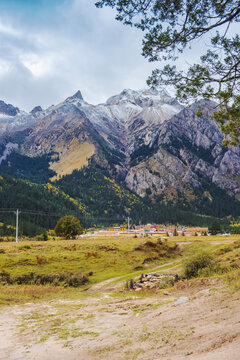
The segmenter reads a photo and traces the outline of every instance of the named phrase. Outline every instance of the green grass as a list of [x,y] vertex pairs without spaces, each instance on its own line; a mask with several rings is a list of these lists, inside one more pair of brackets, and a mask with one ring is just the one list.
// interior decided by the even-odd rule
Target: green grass
[[[49,274],[47,275],[62,274],[70,272],[73,274],[88,274],[92,272],[92,276],[88,276],[89,282],[80,289],[65,288],[66,284],[59,286],[50,283],[43,286],[32,284],[35,280],[28,280],[31,283],[17,286],[16,284],[7,285],[0,285],[0,303],[28,301],[31,299],[51,298],[55,298],[61,295],[65,297],[70,294],[72,296],[79,296],[82,290],[93,284],[115,277],[122,277],[122,279],[136,276],[166,262],[174,261],[178,256],[178,250],[175,249],[172,241],[166,242],[162,245],[159,245],[156,240],[147,239],[150,243],[150,246],[144,246],[139,250],[137,249],[139,245],[144,243],[146,239],[123,237],[110,238],[103,238],[72,240],[49,241],[41,242],[25,241],[19,244],[13,243],[1,243],[0,247],[3,251],[0,255],[0,273],[6,273],[10,275],[12,279],[33,273],[35,279],[37,275]],[[134,270],[140,266],[141,270]]]
[[[87,274],[92,271],[91,283],[95,283],[116,276],[121,276],[133,271],[136,267],[140,266],[144,267],[143,261],[147,258],[152,259],[151,264],[158,264],[163,263],[168,259],[172,259],[176,258],[175,253],[169,248],[161,253],[160,249],[147,248],[142,251],[135,250],[136,246],[144,241],[141,239],[126,238],[108,239],[88,239],[60,241],[36,242],[24,243],[20,245],[11,243],[2,243],[0,246],[6,253],[0,255],[0,272],[5,271],[14,276],[33,272],[37,274],[47,273],[46,274],[68,271]],[[170,246],[173,243],[169,242]],[[25,246],[30,245],[30,248]],[[159,258],[154,260],[157,256]]]
[[[107,285],[113,285],[118,282],[138,277],[142,273],[150,272],[159,267],[158,271],[180,271],[182,254],[202,248],[211,252],[216,260],[222,264],[223,272],[228,273],[236,271],[239,265],[240,250],[232,241],[240,239],[240,235],[232,235],[227,237],[217,236],[194,238],[196,242],[189,238],[187,243],[181,245],[181,249],[174,247],[174,241],[184,240],[181,236],[167,239],[161,246],[155,238],[111,237],[105,237],[85,238],[77,240],[61,240],[40,242],[34,241],[25,241],[18,243],[0,243],[0,273],[8,273],[12,278],[32,273],[36,276],[41,274],[61,274],[69,272],[73,274],[85,274],[94,273],[89,277],[89,282],[81,287],[69,287],[64,283],[56,284],[36,285],[32,283],[19,285],[0,283],[0,304],[18,303],[63,297],[68,298],[84,298],[88,296],[100,296],[95,291],[90,294],[86,290],[89,286],[108,279],[114,279]],[[153,295],[149,291],[148,294],[140,293],[132,293],[136,296],[142,297]],[[127,293],[116,292],[113,296],[128,296]],[[237,277],[233,274],[232,279],[237,285]],[[144,244],[147,240],[150,244]]]
[[227,242],[231,242],[240,239],[240,235],[238,234],[235,234],[231,235],[223,235],[225,236],[220,235],[202,236],[182,236],[180,235],[176,237],[173,236],[168,238],[169,240],[173,240],[179,242],[222,242],[222,243]]

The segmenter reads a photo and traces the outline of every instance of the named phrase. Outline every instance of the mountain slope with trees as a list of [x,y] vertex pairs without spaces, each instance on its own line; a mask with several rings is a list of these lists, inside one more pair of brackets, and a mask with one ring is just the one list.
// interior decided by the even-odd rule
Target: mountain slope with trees
[[[85,102],[79,92],[68,98],[61,103],[44,111],[35,125],[23,130],[4,133],[0,140],[0,174],[17,184],[22,184],[23,190],[18,193],[12,187],[12,193],[2,203],[2,207],[22,208],[19,200],[20,196],[26,210],[55,211],[62,206],[64,215],[77,210],[80,203],[83,207],[78,215],[83,218],[84,226],[103,224],[107,225],[124,222],[129,215],[134,223],[147,222],[166,222],[209,225],[210,221],[206,216],[237,218],[240,214],[240,147],[223,147],[221,144],[223,137],[217,123],[209,119],[214,110],[215,102],[200,101],[187,108],[182,106],[164,90],[144,90],[136,91],[128,89],[110,98],[105,104],[92,105]],[[55,196],[39,207],[40,191],[47,186],[64,193],[63,198]],[[71,198],[73,204],[66,203],[62,205],[64,196]],[[203,110],[200,119],[196,113],[200,105]],[[59,201],[53,206],[52,202]]]

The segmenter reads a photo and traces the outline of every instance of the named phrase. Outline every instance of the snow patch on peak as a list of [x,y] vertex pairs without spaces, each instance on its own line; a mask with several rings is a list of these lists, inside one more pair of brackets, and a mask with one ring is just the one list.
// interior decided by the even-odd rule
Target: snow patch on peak
[[106,103],[108,106],[115,105],[120,105],[128,103],[134,104],[143,108],[151,106],[157,106],[165,104],[170,104],[175,106],[179,105],[176,99],[172,98],[166,90],[162,88],[158,90],[149,88],[150,89],[142,89],[137,91],[129,89],[124,89],[120,94],[113,96],[108,99]]

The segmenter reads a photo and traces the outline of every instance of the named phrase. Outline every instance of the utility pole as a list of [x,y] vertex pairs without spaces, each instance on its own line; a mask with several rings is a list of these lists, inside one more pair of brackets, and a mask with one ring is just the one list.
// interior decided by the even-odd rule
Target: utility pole
[[16,215],[16,243],[18,243],[18,219],[20,213],[21,213],[17,208],[17,211],[13,213],[17,214]]

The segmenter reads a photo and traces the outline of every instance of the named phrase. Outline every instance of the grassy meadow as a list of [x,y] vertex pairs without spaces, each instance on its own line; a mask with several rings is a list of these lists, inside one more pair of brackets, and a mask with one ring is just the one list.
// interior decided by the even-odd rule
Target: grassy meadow
[[[0,304],[18,303],[43,299],[50,299],[62,297],[80,297],[91,296],[91,292],[85,291],[92,285],[108,279],[116,281],[133,278],[143,273],[149,272],[158,266],[162,266],[161,270],[173,269],[170,271],[179,271],[182,259],[190,253],[194,254],[203,249],[212,255],[215,266],[200,274],[206,276],[227,274],[228,280],[238,286],[238,278],[236,274],[240,266],[240,235],[231,235],[229,236],[193,237],[174,237],[162,241],[157,238],[137,238],[125,236],[121,237],[92,237],[75,240],[35,241],[22,241],[17,244],[12,242],[0,242]],[[177,266],[175,270],[173,264]]]

